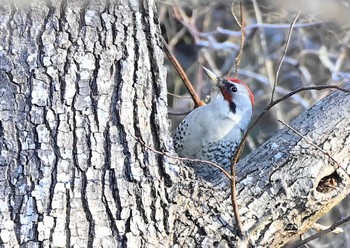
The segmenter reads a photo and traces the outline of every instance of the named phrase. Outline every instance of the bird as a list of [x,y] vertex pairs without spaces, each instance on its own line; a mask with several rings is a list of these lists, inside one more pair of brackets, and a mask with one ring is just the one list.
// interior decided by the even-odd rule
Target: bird
[[[202,65],[203,70],[212,81],[214,85],[210,103],[192,110],[182,121],[175,130],[173,134],[173,143],[175,151],[180,157],[208,161],[212,162],[229,172],[232,156],[251,120],[254,104],[254,96],[248,85],[236,78],[228,78],[220,77]],[[213,166],[207,163],[199,162],[194,162],[190,160],[184,163],[193,168],[197,176],[211,183],[215,186],[222,186],[226,184],[225,177],[223,173]]]

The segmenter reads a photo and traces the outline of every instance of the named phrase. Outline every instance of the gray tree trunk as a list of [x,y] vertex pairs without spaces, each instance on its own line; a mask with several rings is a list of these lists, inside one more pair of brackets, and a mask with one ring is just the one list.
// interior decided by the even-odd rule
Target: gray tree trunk
[[[168,128],[166,101],[166,77],[161,48],[160,33],[153,1],[131,1],[105,2],[64,1],[58,2],[31,1],[30,6],[18,7],[10,2],[0,7],[0,176],[0,244],[6,247],[49,247],[192,247],[237,246],[229,189],[218,191],[195,178],[191,171],[173,159],[159,155],[153,151],[173,152]],[[307,230],[313,222],[349,193],[349,148],[350,96],[337,92],[318,104],[294,122],[293,126],[328,152],[337,163],[288,130],[282,130],[272,139],[239,163],[238,170],[240,213],[249,238],[240,245],[272,247],[284,244],[292,237]]]
[[1,98],[0,121],[1,149],[0,242],[8,247],[25,244],[30,247],[42,246],[65,247],[99,247],[139,247],[148,244],[158,245],[160,240],[166,247],[171,244],[170,234],[173,223],[168,223],[169,209],[168,191],[174,183],[168,173],[170,163],[141,146],[133,136],[138,137],[158,150],[169,149],[171,142],[168,131],[166,100],[166,77],[154,3],[150,1],[120,1],[116,3],[76,1],[31,1],[31,5],[19,7],[11,3],[1,7],[1,43],[0,86]]

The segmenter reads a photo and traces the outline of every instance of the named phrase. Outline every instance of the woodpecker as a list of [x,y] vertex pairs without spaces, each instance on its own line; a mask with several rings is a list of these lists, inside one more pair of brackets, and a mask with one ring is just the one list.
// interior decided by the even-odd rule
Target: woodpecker
[[[254,104],[254,97],[252,92],[246,84],[235,78],[225,78],[217,76],[212,72],[203,66],[202,68],[214,84],[214,89],[211,98],[211,103],[197,108],[190,112],[183,120],[176,129],[173,135],[173,141],[175,150],[180,157],[199,159],[213,162],[228,171],[229,171],[232,156],[244,133],[247,129],[252,116],[252,111]],[[200,177],[216,186],[222,185],[225,176],[216,168],[208,164],[202,163],[186,162],[186,164],[193,168],[196,174]]]

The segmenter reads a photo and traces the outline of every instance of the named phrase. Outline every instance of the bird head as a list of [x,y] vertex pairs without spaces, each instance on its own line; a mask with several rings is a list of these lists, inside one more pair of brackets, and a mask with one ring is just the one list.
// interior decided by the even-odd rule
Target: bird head
[[247,107],[252,108],[254,105],[254,96],[251,90],[246,84],[235,78],[224,78],[218,76],[208,69],[202,66],[202,68],[215,85],[219,88],[224,100],[228,102],[230,109],[233,113],[236,113],[237,107],[241,108],[242,107]]

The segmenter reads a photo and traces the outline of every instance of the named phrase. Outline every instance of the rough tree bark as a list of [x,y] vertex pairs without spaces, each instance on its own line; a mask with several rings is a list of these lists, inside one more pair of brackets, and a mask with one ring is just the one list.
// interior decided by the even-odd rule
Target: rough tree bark
[[[166,101],[166,78],[160,42],[160,33],[153,1],[131,1],[103,2],[66,1],[58,2],[31,1],[30,5],[19,8],[13,3],[4,4],[0,9],[0,103],[0,244],[9,247],[18,246],[35,247],[39,246],[70,247],[192,247],[237,246],[229,189],[217,191],[194,177],[193,173],[175,160],[157,154],[144,145],[158,151],[173,152],[168,127]],[[276,136],[239,163],[238,172],[240,213],[249,238],[242,245],[273,247],[282,245],[292,237],[304,231],[319,217],[349,193],[349,162],[350,96],[337,92],[318,104],[294,122],[293,126],[333,156],[331,158],[313,147],[289,130],[282,130]]]
[[167,172],[170,163],[142,147],[132,135],[137,136],[158,150],[169,149],[171,142],[168,131],[166,100],[166,78],[159,38],[160,34],[153,1],[121,1],[110,3],[106,1],[31,1],[30,5],[19,7],[10,2],[0,8],[1,42],[0,63],[1,111],[0,119],[1,153],[1,184],[0,243],[10,247],[17,245],[67,247],[73,246],[84,247],[98,246],[111,247],[138,247],[149,244],[169,246],[171,226],[169,216],[168,190],[173,184]]

